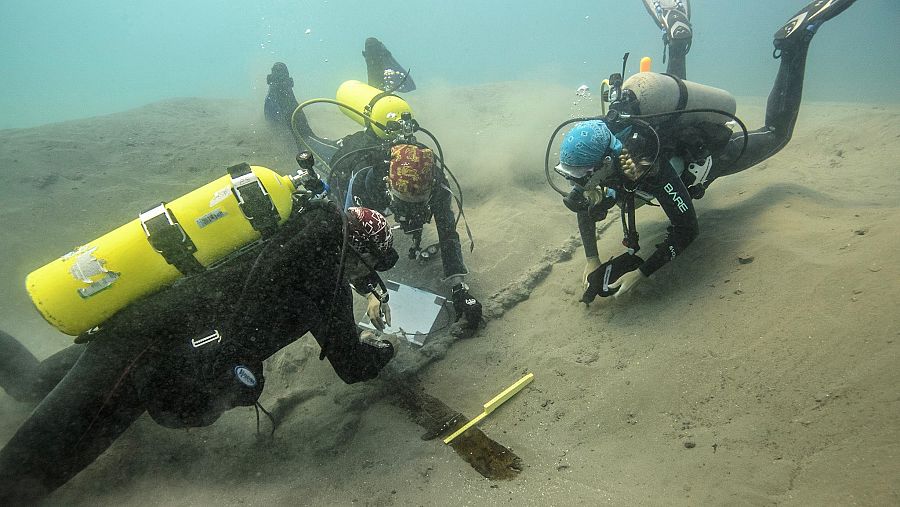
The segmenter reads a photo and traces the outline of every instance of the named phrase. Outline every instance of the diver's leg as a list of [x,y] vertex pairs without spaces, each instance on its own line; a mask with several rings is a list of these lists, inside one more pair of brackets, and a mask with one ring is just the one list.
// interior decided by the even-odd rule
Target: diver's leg
[[20,401],[34,401],[31,395],[31,384],[40,363],[20,342],[5,332],[0,331],[0,386],[11,396]]
[[714,162],[710,177],[710,182],[715,178],[736,173],[753,166],[775,154],[789,143],[798,117],[801,101],[806,62],[810,42],[821,24],[835,16],[851,5],[856,0],[816,0],[810,4],[775,34],[776,55],[782,60],[767,103],[765,126],[749,133],[746,142],[742,132],[734,134],[722,154]]
[[409,92],[416,89],[415,83],[407,74],[407,69],[400,65],[385,46],[377,38],[371,37],[366,39],[363,54],[367,67],[368,84],[381,90],[393,92]]
[[17,340],[5,332],[0,331],[0,385],[7,393],[18,401],[27,402],[38,402],[46,396],[66,374],[84,350],[84,345],[73,345],[62,350],[40,362]]
[[293,115],[299,104],[293,92],[294,81],[284,63],[276,62],[267,78],[269,89],[265,100],[264,111],[266,119],[276,128],[290,132],[296,143],[299,151],[310,150],[321,160],[329,160],[337,148],[335,143],[324,138],[317,136],[312,129],[305,114],[302,110]]
[[298,104],[293,92],[293,88],[294,82],[289,73],[286,64],[277,61],[273,66],[269,75],[267,75],[268,92],[265,101],[264,109],[265,117],[272,124],[278,126],[290,126],[290,116]]
[[76,363],[61,381],[42,401],[0,452],[0,505],[30,504],[44,497],[66,482],[96,459],[144,410],[129,377],[130,370],[135,362],[141,358],[142,350],[127,340],[105,340],[88,344]]
[[686,56],[690,48],[691,43],[691,39],[683,39],[670,42],[668,48],[668,56],[667,73],[682,79],[686,79]]

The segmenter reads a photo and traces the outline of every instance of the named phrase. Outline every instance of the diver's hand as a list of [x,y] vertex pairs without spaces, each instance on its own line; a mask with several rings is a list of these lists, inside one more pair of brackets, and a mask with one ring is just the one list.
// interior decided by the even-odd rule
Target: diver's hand
[[461,317],[465,317],[465,327],[468,329],[477,329],[483,320],[483,311],[481,303],[469,293],[468,288],[463,282],[454,286],[452,290],[452,299],[457,322]]
[[601,266],[601,263],[598,256],[591,256],[586,258],[586,263],[584,268],[582,281],[583,285],[583,289],[587,289],[589,283],[588,280],[588,276],[595,271]]
[[618,297],[624,294],[630,290],[643,280],[647,278],[638,268],[633,271],[630,271],[622,275],[615,281],[607,286],[612,289],[619,289],[614,293],[614,297]]
[[390,326],[391,322],[391,315],[388,303],[384,303],[382,304],[378,297],[371,293],[367,294],[367,316],[374,327],[380,331],[384,330],[385,326]]
[[[374,360],[379,370],[391,360],[396,355],[398,348],[397,338],[392,335],[383,335],[380,337],[370,331],[363,331],[359,337],[359,342],[365,346],[369,347],[374,356]],[[383,339],[391,336],[392,340]]]
[[623,280],[630,275],[635,274],[644,261],[638,256],[627,252],[602,264],[587,276],[588,284],[580,301],[589,305],[597,296],[606,297],[620,293],[620,285],[629,282],[629,287],[634,284],[629,280]]

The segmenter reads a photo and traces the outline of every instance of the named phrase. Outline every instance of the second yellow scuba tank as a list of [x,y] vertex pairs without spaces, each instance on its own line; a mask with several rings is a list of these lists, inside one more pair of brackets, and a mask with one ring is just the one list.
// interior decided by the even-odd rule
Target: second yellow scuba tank
[[133,301],[150,294],[186,275],[196,274],[244,246],[274,231],[290,214],[295,186],[290,177],[280,175],[265,167],[241,164],[228,168],[230,173],[168,203],[162,203],[140,214],[138,218],[74,250],[30,273],[26,278],[26,288],[35,306],[49,323],[67,335],[78,335],[100,324]]
[[[404,99],[378,89],[367,84],[356,80],[348,80],[341,84],[336,93],[336,100],[351,107],[355,110],[366,114],[376,122],[386,126],[388,121],[398,121],[403,113],[412,113],[410,106]],[[376,135],[385,139],[388,135],[380,128],[374,125],[367,119],[351,111],[341,108],[342,112],[353,120],[367,128],[371,126]]]
[[[622,89],[633,94],[632,100],[636,101],[637,108],[634,112],[641,115],[648,115],[671,112],[688,109],[717,109],[734,115],[736,108],[735,98],[727,91],[709,86],[680,79],[670,75],[651,72],[641,72],[630,77],[622,83]],[[731,119],[719,113],[703,112],[690,112],[678,117],[677,122],[682,124],[701,121],[723,124]]]

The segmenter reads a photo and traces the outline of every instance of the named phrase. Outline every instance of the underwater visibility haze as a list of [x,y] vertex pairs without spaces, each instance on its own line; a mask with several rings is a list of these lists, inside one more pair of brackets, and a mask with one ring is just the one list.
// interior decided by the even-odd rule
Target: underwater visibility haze
[[[640,0],[381,2],[350,0],[179,1],[0,2],[0,312],[0,504],[83,505],[887,505],[900,503],[900,439],[896,390],[900,377],[900,172],[900,10],[897,0],[819,0],[788,24],[806,0],[713,1],[659,0],[659,12]],[[630,54],[613,116],[584,122],[575,118],[601,115],[601,82],[621,70],[624,53]],[[408,69],[410,79],[394,96],[381,91]],[[686,59],[686,82],[660,73],[677,68]],[[367,120],[332,105],[336,98],[369,116]],[[674,115],[670,109],[700,105],[705,111]],[[653,72],[637,73],[645,55]]]
[[[26,3],[4,2],[0,9],[0,65],[6,77],[0,85],[0,128],[22,127],[119,111],[168,97],[259,97],[265,93],[265,77],[272,62],[281,60],[303,77],[300,91],[305,97],[332,96],[339,83],[364,73],[359,55],[365,37],[378,37],[411,69],[418,82],[441,82],[454,85],[526,80],[576,87],[584,83],[593,87],[617,69],[623,53],[630,50],[632,57],[651,56],[662,66],[660,37],[647,28],[644,8],[639,0],[624,2],[577,0],[560,4],[547,1],[474,1],[410,3],[399,2],[262,0],[257,2],[177,1],[143,2],[90,1],[73,3],[39,0]],[[897,102],[900,61],[895,50],[900,44],[900,8],[891,0],[864,0],[812,48],[817,63],[809,68],[807,97],[812,100]],[[802,2],[771,0],[732,3],[694,0],[694,24],[702,28],[691,54],[691,77],[743,96],[765,96],[775,68],[770,58],[772,33],[790,11],[796,11]]]

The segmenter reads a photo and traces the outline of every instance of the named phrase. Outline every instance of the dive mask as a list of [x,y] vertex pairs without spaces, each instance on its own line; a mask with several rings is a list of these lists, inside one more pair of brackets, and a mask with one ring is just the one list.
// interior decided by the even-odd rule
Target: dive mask
[[427,202],[421,202],[417,203],[404,201],[394,197],[390,206],[396,219],[404,233],[410,234],[417,231],[421,231],[425,223],[431,222],[432,212],[430,206]]
[[605,156],[598,165],[586,166],[571,166],[561,162],[554,168],[556,172],[571,181],[576,182],[583,181],[587,178],[595,180],[606,181],[612,178],[615,173],[615,165],[613,157],[609,156]]

